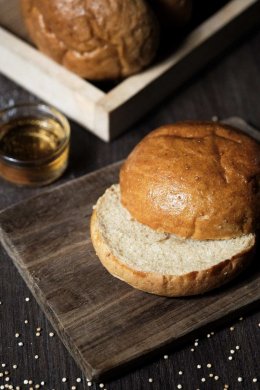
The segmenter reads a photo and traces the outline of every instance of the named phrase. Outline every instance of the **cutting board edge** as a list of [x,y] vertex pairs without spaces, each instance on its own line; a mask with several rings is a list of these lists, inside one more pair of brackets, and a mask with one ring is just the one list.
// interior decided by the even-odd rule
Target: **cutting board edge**
[[[48,319],[61,340],[65,347],[80,367],[86,377],[90,379],[94,379],[93,374],[95,372],[95,368],[90,365],[85,359],[82,359],[81,355],[77,349],[74,346],[61,324],[58,317],[54,313],[49,305],[43,304],[46,302],[42,297],[41,291],[38,287],[34,279],[30,277],[30,273],[25,269],[24,270],[19,259],[19,254],[15,250],[11,242],[3,229],[0,224],[0,240],[6,252],[9,256],[17,270],[34,297],[36,301],[39,305],[42,311]],[[16,262],[13,261],[14,256],[18,261]],[[30,279],[33,283],[27,283]],[[82,363],[84,360],[84,365]],[[56,319],[57,325],[55,322]]]
[[121,166],[125,160],[126,159],[122,159],[122,160],[117,161],[99,168],[93,171],[91,171],[87,173],[82,176],[74,178],[73,179],[61,184],[54,187],[49,188],[40,193],[36,195],[32,195],[27,198],[5,208],[1,210],[0,211],[0,229],[1,227],[1,217],[8,212],[13,210],[17,207],[19,207],[34,199],[38,199],[38,198],[42,197],[43,194],[47,195],[51,193],[56,190],[60,190],[66,187],[72,186],[75,182],[84,181],[87,177],[91,178],[91,176],[95,176],[97,174],[102,173],[102,171],[106,171],[107,169],[111,169],[116,168]]
[[[45,304],[46,302],[42,297],[41,291],[35,282],[34,279],[30,278],[30,274],[27,270],[22,268],[20,261],[14,262],[13,259],[14,255],[19,260],[19,254],[17,254],[11,242],[0,224],[0,241],[21,276],[45,315],[48,319],[64,345],[76,362],[84,374],[88,379],[96,381],[102,379],[108,379],[114,377],[120,369],[121,374],[128,371],[132,368],[137,367],[137,365],[141,360],[146,361],[160,355],[161,352],[171,347],[184,345],[197,334],[201,334],[204,330],[220,323],[224,323],[229,318],[233,318],[238,312],[242,314],[248,309],[260,302],[260,293],[259,296],[252,295],[250,299],[241,306],[233,308],[227,313],[224,315],[221,313],[208,322],[197,323],[193,329],[183,333],[180,337],[176,338],[174,337],[152,346],[144,352],[140,352],[136,355],[132,355],[120,363],[121,364],[116,363],[108,369],[104,369],[102,366],[97,368],[93,366],[83,358],[78,350],[68,336],[61,324],[58,318],[52,310],[50,306]],[[34,283],[28,283],[29,278]]]
[[[180,337],[165,342],[152,347],[145,352],[129,359],[119,365],[117,364],[108,370],[98,369],[94,369],[93,380],[110,379],[118,378],[132,369],[136,369],[138,367],[138,363],[142,362],[142,365],[151,361],[166,352],[173,353],[173,346],[176,350],[181,347],[187,345],[197,337],[201,336],[205,331],[215,329],[219,326],[226,325],[228,321],[234,320],[238,317],[247,313],[259,307],[260,301],[260,297],[257,297],[238,307],[225,314],[218,317],[209,322],[198,326],[192,330],[185,333]],[[120,375],[117,374],[120,369]]]
[[[260,298],[253,295],[248,301],[240,306],[230,309],[228,313],[224,314],[220,314],[209,322],[202,323],[190,330],[188,330],[182,335],[176,339],[174,337],[161,342],[157,345],[148,348],[142,352],[127,358],[119,364],[115,364],[105,371],[102,366],[95,368],[83,358],[66,333],[58,318],[41,295],[41,291],[37,286],[34,279],[32,284],[27,281],[32,280],[29,272],[23,267],[15,248],[8,236],[8,234],[1,225],[1,217],[7,215],[11,211],[24,205],[34,199],[41,197],[44,193],[31,197],[5,209],[0,212],[0,240],[26,284],[30,289],[36,300],[56,331],[65,346],[73,356],[76,361],[85,374],[90,379],[98,380],[100,378],[104,378],[122,367],[127,366],[128,371],[130,366],[135,366],[139,360],[152,356],[157,356],[161,350],[171,345],[182,344],[185,342],[182,338],[186,338],[197,332],[201,332],[204,327],[208,327],[215,323],[223,322],[229,317],[238,311],[245,310],[258,302]],[[124,162],[121,160],[87,174],[79,178],[77,178],[53,188],[48,189],[44,194],[51,193],[74,185],[75,182],[84,181],[88,177],[90,178],[104,171],[116,169]],[[16,257],[16,262],[12,259]]]

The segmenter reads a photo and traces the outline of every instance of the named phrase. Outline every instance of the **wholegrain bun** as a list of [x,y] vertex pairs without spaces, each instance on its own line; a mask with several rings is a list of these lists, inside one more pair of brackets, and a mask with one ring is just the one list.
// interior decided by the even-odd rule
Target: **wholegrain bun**
[[111,274],[138,289],[154,294],[166,296],[181,296],[201,294],[226,283],[232,279],[248,266],[255,243],[255,234],[248,234],[236,238],[224,240],[208,240],[204,241],[189,239],[181,239],[175,235],[157,232],[133,219],[131,215],[122,205],[120,199],[120,185],[114,185],[106,191],[104,195],[100,197],[94,209],[91,220],[91,238],[98,257],[104,266]]
[[201,240],[214,239],[228,239],[254,233],[259,215],[259,202],[260,154],[259,144],[248,136],[228,126],[211,122],[186,122],[164,126],[152,132],[139,143],[128,157],[120,172],[120,186],[123,205],[137,221],[157,231],[175,234],[181,237]]
[[126,0],[28,0],[21,0],[25,23],[31,38],[38,48],[53,59],[84,78],[95,80],[115,79],[127,76],[139,71],[150,63],[155,56],[158,44],[159,31],[157,19],[149,5],[145,0],[132,1]]

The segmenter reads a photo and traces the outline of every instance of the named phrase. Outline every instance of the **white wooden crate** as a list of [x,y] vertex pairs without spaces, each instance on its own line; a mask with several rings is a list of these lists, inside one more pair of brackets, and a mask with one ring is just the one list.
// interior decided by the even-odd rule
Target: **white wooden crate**
[[68,116],[105,141],[109,141],[125,130],[207,63],[218,55],[243,34],[260,21],[260,0],[233,0],[191,32],[174,53],[164,60],[151,66],[146,70],[123,81],[107,93],[62,67],[41,53],[24,39],[26,34],[19,34],[21,38],[5,29],[14,29],[21,24],[17,10],[17,0],[0,0],[0,64],[0,71],[8,77],[44,100],[61,110]]

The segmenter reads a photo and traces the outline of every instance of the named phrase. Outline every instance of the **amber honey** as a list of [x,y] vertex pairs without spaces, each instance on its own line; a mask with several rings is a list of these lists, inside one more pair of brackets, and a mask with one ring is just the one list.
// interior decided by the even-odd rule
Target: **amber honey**
[[69,125],[65,118],[55,110],[43,105],[31,105],[29,110],[22,111],[23,115],[17,115],[7,118],[5,112],[5,121],[0,115],[0,173],[3,178],[17,184],[24,185],[45,185],[55,180],[63,173],[66,168],[68,163],[69,143]]

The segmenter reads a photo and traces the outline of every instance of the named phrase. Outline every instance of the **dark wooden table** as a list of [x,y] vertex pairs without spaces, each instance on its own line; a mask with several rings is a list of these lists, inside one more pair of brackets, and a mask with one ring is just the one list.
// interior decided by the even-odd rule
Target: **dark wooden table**
[[[225,384],[229,385],[229,389],[260,389],[260,357],[259,353],[260,337],[260,316],[255,309],[237,317],[227,324],[215,326],[199,335],[199,340],[182,346],[177,350],[170,349],[166,354],[149,363],[139,364],[139,367],[104,384],[92,384],[87,382],[56,335],[52,336],[52,329],[6,253],[0,249],[0,390],[3,384],[18,386],[22,389],[29,389],[42,382],[41,388],[48,389],[80,389],[134,390],[142,389],[167,390],[182,388],[190,390],[203,389],[223,389]],[[105,144],[72,122],[72,139],[70,165],[66,173],[54,186],[126,157],[136,143],[152,129],[162,124],[185,119],[210,119],[214,116],[221,118],[238,115],[260,129],[260,31],[254,31],[241,42],[191,80],[129,131],[110,144]],[[34,189],[18,188],[5,182],[0,179],[0,210],[46,189]],[[33,100],[37,99],[4,77],[0,75],[0,107],[12,102]]]

